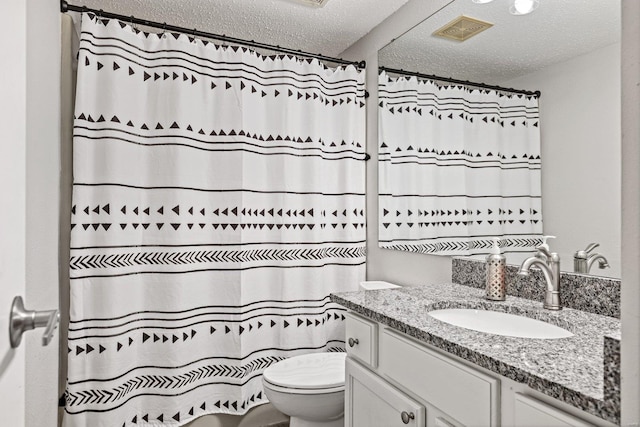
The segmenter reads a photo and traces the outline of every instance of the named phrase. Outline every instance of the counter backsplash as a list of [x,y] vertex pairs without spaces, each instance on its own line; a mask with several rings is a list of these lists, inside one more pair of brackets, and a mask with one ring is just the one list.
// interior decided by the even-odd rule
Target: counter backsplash
[[[621,281],[617,279],[561,272],[561,300],[562,306],[607,316],[620,318],[620,295]],[[506,279],[508,295],[539,301],[543,301],[545,289],[543,285],[544,279],[541,271],[537,269],[531,269],[529,277],[522,277],[517,274],[519,266],[507,265],[507,274]],[[458,258],[453,258],[452,265],[452,282],[463,285],[479,288],[485,288],[486,263],[482,261]]]

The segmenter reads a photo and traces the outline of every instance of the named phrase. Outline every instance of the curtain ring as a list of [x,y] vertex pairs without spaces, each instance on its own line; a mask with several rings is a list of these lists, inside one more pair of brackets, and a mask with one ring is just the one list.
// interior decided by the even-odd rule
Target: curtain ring
[[130,22],[129,22],[133,32],[137,34],[138,33],[136,25],[134,22],[134,17],[132,14],[130,17]]

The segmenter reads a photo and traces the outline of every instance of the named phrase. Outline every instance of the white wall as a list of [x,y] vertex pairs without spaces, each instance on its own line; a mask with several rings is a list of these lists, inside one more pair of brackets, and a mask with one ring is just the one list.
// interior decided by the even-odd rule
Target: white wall
[[561,254],[561,270],[573,271],[573,254],[593,241],[601,244],[595,251],[607,256],[611,269],[601,270],[594,265],[590,273],[619,278],[621,274],[620,250],[621,240],[621,189],[620,166],[621,135],[620,128],[621,115],[620,94],[620,44],[614,44],[504,83],[504,86],[541,91],[540,104],[543,221],[545,234],[556,235],[557,239],[549,241],[551,249]]
[[22,295],[28,309],[57,309],[58,291],[58,184],[59,168],[57,152],[59,145],[58,125],[59,95],[59,59],[58,4],[49,0],[16,0],[4,4],[7,18],[2,26],[3,73],[0,88],[0,118],[3,140],[0,146],[0,177],[2,200],[0,219],[0,296],[3,332],[0,356],[0,385],[2,425],[37,427],[55,426],[57,417],[57,339],[44,349],[41,344],[42,329],[26,333],[18,349],[8,353],[3,352],[7,341],[7,312],[11,299],[16,295]]
[[622,266],[621,318],[622,322],[621,360],[622,366],[622,411],[621,426],[640,426],[640,349],[640,187],[640,10],[640,3],[636,0],[622,0],[622,178]]
[[25,172],[26,140],[26,0],[3,3],[3,13],[8,17],[0,28],[0,50],[2,54],[2,78],[0,82],[0,167],[0,397],[0,411],[2,418],[0,424],[10,426],[24,426],[25,406],[24,388],[25,374],[25,352],[24,345],[15,350],[11,349],[7,335],[11,302],[14,296],[25,293],[25,221],[26,204],[25,197],[26,177]]
[[[46,310],[58,308],[59,283],[58,278],[59,262],[64,269],[68,264],[68,260],[59,260],[58,251],[60,192],[60,23],[59,2],[48,0],[27,0],[27,90],[26,175],[26,284],[25,305],[30,309]],[[48,347],[42,347],[41,340],[43,329],[26,333],[23,344],[26,348],[26,427],[52,427],[57,425],[58,386],[58,332]]]

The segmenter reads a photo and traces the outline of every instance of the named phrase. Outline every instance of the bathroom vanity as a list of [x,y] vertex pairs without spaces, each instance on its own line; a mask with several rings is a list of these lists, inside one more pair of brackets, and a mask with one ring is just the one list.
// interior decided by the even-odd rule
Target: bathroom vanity
[[[345,422],[346,427],[407,425],[414,426],[616,426],[620,420],[619,380],[619,341],[620,323],[618,319],[568,308],[555,312],[544,310],[540,302],[509,296],[505,302],[490,302],[484,299],[482,290],[455,284],[439,284],[408,288],[334,294],[331,300],[348,308],[346,327],[347,350]],[[427,312],[446,308],[466,308],[504,312],[541,320],[571,331],[574,336],[558,339],[536,339],[494,335],[454,326],[431,317]]]

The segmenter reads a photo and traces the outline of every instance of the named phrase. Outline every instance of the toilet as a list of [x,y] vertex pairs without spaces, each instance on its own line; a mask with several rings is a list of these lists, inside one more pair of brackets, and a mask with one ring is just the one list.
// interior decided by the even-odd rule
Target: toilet
[[344,427],[344,419],[345,357],[346,353],[329,353],[325,352],[295,356],[276,363],[267,368],[263,374],[263,383],[265,394],[273,406],[281,412],[290,416],[290,427]]

